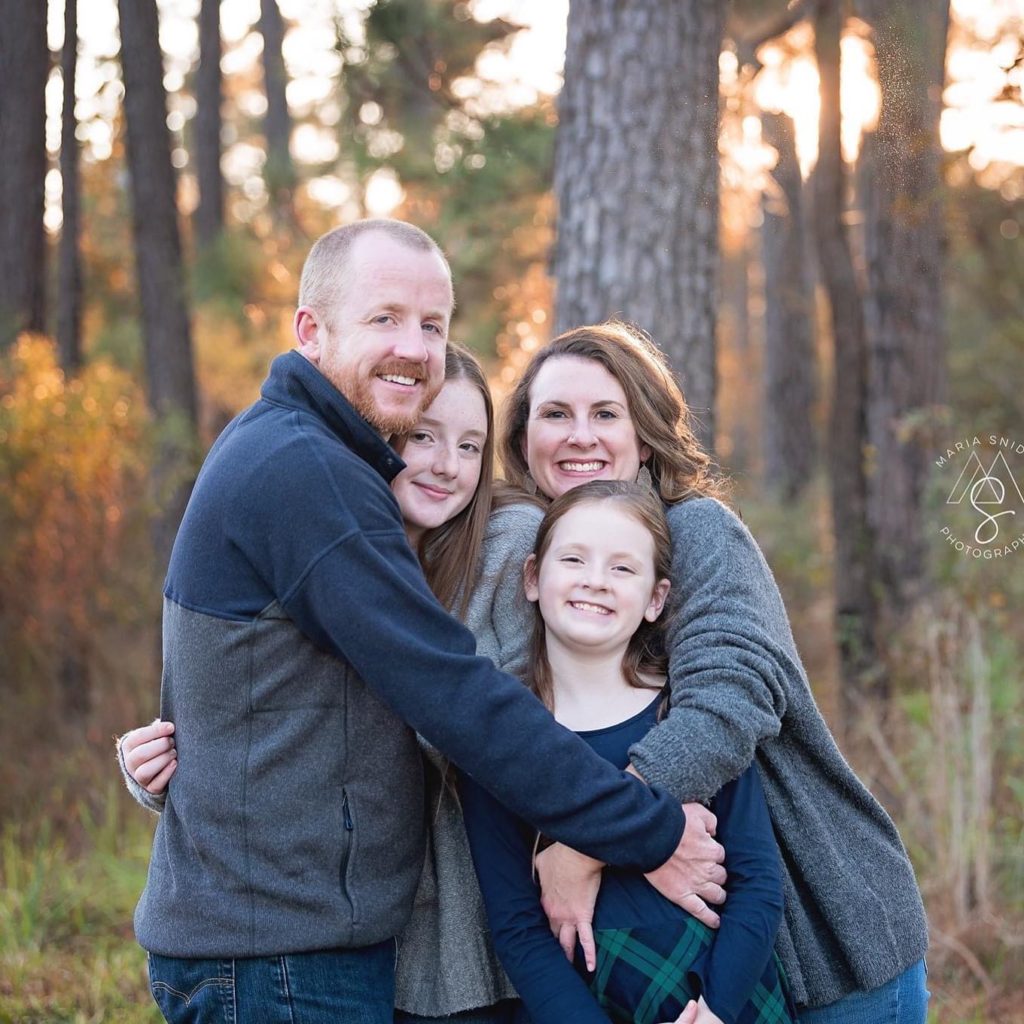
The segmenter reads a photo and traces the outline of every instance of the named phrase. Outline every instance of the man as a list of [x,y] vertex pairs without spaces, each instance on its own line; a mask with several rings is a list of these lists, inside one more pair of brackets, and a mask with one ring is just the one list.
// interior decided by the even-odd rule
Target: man
[[328,233],[313,247],[304,269],[294,327],[300,350],[275,359],[259,400],[230,424],[207,456],[174,546],[165,587],[162,717],[175,721],[179,765],[156,833],[149,878],[134,918],[139,942],[149,950],[153,993],[168,1020],[389,1022],[392,1015],[394,939],[407,919],[423,858],[423,808],[419,753],[411,726],[546,834],[607,862],[654,872],[652,880],[669,892],[718,893],[721,851],[706,832],[713,821],[697,812],[685,818],[667,797],[614,770],[553,719],[522,685],[475,655],[473,637],[434,600],[408,545],[389,482],[403,466],[384,438],[412,426],[443,383],[444,352],[453,302],[449,267],[434,241],[414,227],[395,221],[365,221]]

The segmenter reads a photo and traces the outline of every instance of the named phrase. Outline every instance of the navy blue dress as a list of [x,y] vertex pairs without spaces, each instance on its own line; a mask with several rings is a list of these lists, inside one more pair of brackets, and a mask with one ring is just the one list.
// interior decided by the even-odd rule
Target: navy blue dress
[[[599,959],[594,974],[586,971],[579,948],[575,965],[569,963],[549,928],[532,871],[532,854],[537,833],[466,776],[460,782],[467,831],[497,953],[535,1024],[607,1024],[609,1019],[626,1024],[657,1024],[675,1019],[690,999],[701,995],[725,1024],[781,1024],[797,1019],[773,946],[783,906],[779,856],[757,770],[753,766],[721,789],[710,804],[718,820],[717,836],[726,849],[727,901],[721,909],[721,929],[711,930],[663,897],[636,871],[606,867],[593,919]],[[642,711],[623,723],[578,734],[597,752],[621,769],[628,765],[628,749],[656,724],[661,694]]]

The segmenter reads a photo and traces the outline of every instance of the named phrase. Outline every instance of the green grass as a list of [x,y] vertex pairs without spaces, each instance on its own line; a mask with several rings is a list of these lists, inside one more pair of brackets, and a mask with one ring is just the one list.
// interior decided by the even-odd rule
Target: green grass
[[84,803],[75,806],[77,850],[43,823],[34,829],[26,825],[5,827],[0,842],[0,1024],[58,1024],[96,1024],[109,1021],[124,1024],[156,1024],[162,1019],[149,995],[144,952],[135,944],[131,924],[132,910],[144,883],[152,825],[143,812],[124,814],[125,800],[112,784],[101,800],[102,815],[96,817]]

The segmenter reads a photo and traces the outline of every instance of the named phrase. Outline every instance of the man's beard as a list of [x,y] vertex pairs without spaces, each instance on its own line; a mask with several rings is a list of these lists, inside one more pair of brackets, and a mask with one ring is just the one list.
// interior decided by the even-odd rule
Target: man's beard
[[423,365],[396,361],[376,367],[373,378],[368,379],[355,373],[351,378],[333,381],[357,412],[385,438],[395,434],[407,433],[413,429],[423,413],[440,391],[443,381],[435,388],[425,390],[423,399],[415,409],[407,413],[386,413],[377,406],[372,389],[372,380],[383,374],[411,377],[426,384]]

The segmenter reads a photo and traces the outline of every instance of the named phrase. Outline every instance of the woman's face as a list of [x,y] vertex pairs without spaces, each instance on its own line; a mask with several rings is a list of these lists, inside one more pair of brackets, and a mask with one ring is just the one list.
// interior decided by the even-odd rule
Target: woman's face
[[476,490],[482,469],[482,454],[487,437],[487,417],[484,399],[475,385],[465,380],[454,380],[445,383],[440,393],[426,409],[409,435],[400,453],[407,466],[393,481],[392,488],[400,506],[410,543],[417,544],[425,531],[443,525],[468,506]]
[[552,499],[582,483],[598,479],[634,480],[640,465],[650,454],[649,448],[641,443],[632,422],[624,390],[618,380],[598,362],[575,356],[556,356],[547,360],[536,375],[530,390],[530,407],[526,426],[525,453],[530,472],[540,492]]

